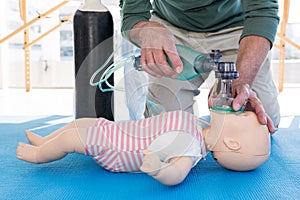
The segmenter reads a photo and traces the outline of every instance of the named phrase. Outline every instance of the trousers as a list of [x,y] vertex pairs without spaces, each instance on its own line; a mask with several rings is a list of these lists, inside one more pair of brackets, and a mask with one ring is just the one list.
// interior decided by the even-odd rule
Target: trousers
[[[189,112],[194,113],[193,106],[195,102],[194,97],[200,93],[199,88],[202,84],[207,84],[207,88],[211,88],[213,84],[210,78],[208,79],[209,75],[200,76],[188,81],[185,81],[168,78],[157,78],[149,75],[149,82],[147,99],[149,100],[147,104],[146,115],[156,115],[163,111],[183,110]],[[221,61],[228,62],[236,62],[240,36],[243,30],[242,26],[231,28],[210,33],[188,31],[175,26],[153,14],[151,20],[161,23],[169,29],[174,35],[178,43],[189,47],[198,51],[203,54],[209,54],[213,49],[217,49],[221,51],[222,55]],[[257,74],[251,89],[256,93],[262,104],[266,112],[271,118],[277,128],[280,120],[280,109],[277,97],[278,95],[276,86],[275,86],[271,72],[271,57],[269,53]]]

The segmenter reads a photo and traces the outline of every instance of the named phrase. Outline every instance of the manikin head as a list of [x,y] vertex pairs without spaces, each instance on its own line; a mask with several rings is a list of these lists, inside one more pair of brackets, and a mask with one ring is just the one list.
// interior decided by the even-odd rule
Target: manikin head
[[220,113],[211,111],[211,117],[210,126],[209,126],[203,130],[207,150],[211,151],[216,162],[228,169],[238,171],[247,171],[255,169],[263,164],[268,158],[270,154],[270,135],[266,126],[259,123],[255,114],[255,113],[247,111],[238,114],[232,113]]

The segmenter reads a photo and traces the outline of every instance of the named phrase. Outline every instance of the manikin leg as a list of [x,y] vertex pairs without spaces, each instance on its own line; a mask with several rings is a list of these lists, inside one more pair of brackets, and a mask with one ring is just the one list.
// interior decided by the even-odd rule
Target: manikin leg
[[27,138],[30,144],[35,145],[33,146],[38,146],[42,145],[45,142],[55,137],[64,131],[71,128],[87,128],[95,125],[96,121],[96,119],[94,118],[80,118],[82,119],[77,119],[73,121],[65,126],[59,129],[44,137],[42,137],[27,130],[25,132]]
[[[72,153],[74,152],[83,154],[85,152],[84,147],[85,142],[86,138],[87,127],[95,125],[96,119],[86,118],[88,119],[82,119],[76,120],[65,126],[55,131],[49,135],[44,138],[41,137],[29,132],[26,133],[28,139],[31,143],[31,145],[25,144],[20,141],[17,151],[17,156],[19,159],[34,163],[44,163],[49,162],[60,159],[67,155],[68,153]],[[36,146],[34,144],[40,144]]]
[[45,163],[57,160],[62,158],[68,154],[74,152],[84,154],[84,146],[80,137],[79,139],[79,134],[84,137],[86,129],[79,129],[73,128],[64,131],[58,135],[39,146],[35,146],[27,144],[20,142],[17,151],[17,156],[19,159],[34,163]]

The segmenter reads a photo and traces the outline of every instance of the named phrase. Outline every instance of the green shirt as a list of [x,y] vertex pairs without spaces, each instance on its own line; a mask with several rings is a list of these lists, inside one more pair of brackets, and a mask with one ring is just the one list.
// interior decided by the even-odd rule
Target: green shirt
[[131,29],[134,25],[140,21],[148,21],[151,16],[151,10],[164,19],[176,26],[187,30],[199,32],[213,32],[228,28],[239,26],[244,26],[244,29],[241,38],[250,35],[258,35],[266,38],[273,44],[279,22],[278,11],[278,4],[277,0],[187,0],[181,1],[177,0],[154,0],[151,6],[150,0],[120,0],[121,13],[122,19],[122,31],[126,37],[126,31]]

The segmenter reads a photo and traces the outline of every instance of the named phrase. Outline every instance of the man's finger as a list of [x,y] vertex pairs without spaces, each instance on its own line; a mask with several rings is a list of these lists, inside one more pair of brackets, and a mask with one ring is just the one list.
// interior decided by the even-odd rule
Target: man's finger
[[238,110],[243,106],[244,106],[245,102],[250,98],[251,90],[249,86],[250,85],[240,85],[235,88],[236,91],[235,91],[237,95],[234,100],[232,105],[233,109],[237,111]]
[[155,61],[155,63],[160,70],[164,75],[164,76],[168,77],[177,78],[178,76],[178,75],[174,70],[176,69],[172,69],[168,62],[167,63],[166,57],[167,55],[162,51],[155,51],[153,56]]
[[268,129],[271,134],[274,134],[277,130],[274,125],[273,122],[269,116],[267,114],[267,125]]

